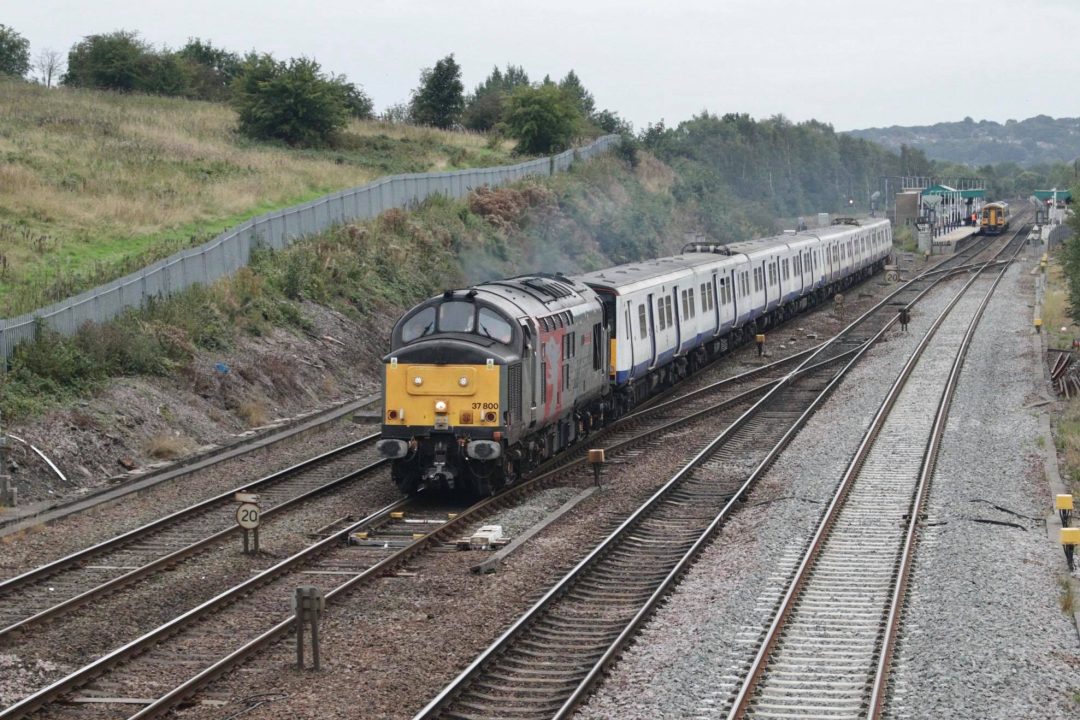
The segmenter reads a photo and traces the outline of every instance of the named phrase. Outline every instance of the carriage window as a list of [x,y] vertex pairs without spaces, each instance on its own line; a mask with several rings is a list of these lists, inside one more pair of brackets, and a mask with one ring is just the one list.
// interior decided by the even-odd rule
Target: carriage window
[[485,308],[480,308],[478,315],[479,334],[493,339],[500,343],[507,344],[511,342],[512,336],[512,325],[501,316],[489,309]]
[[664,300],[662,297],[657,303],[658,324],[660,330],[664,330],[667,326],[665,319],[664,304]]
[[670,327],[674,324],[673,320],[672,309],[672,299],[670,296],[665,298],[665,308],[667,323]]
[[644,340],[647,336],[647,324],[646,309],[643,303],[642,305],[639,305],[639,314],[640,337]]
[[406,321],[402,328],[401,334],[402,342],[407,343],[434,332],[435,320],[435,309],[429,306],[420,311]]
[[693,318],[696,314],[695,300],[694,293],[694,289],[692,288],[687,291],[688,304],[689,310],[689,316]]

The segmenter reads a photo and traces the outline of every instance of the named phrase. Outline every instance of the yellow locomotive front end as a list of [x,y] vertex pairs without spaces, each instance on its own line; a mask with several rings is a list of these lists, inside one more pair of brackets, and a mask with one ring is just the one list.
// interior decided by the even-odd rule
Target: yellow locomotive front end
[[506,376],[508,362],[519,359],[514,350],[512,325],[493,310],[472,301],[443,297],[410,313],[395,327],[391,353],[384,360],[383,426],[378,448],[381,455],[393,459],[392,477],[403,492],[412,493],[430,487],[461,489],[474,494],[487,494],[503,484],[505,475],[508,405]]

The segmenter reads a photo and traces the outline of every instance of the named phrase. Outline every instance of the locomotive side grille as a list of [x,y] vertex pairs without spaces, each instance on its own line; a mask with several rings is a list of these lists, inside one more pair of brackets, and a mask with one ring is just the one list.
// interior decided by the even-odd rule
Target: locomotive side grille
[[520,422],[522,417],[522,369],[520,361],[508,367],[508,399],[510,407],[510,417],[514,423]]

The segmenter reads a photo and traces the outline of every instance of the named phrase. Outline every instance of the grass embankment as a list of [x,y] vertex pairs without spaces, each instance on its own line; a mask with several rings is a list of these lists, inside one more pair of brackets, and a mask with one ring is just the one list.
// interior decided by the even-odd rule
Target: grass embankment
[[[1074,338],[1080,337],[1080,328],[1070,316],[1067,285],[1063,270],[1056,258],[1052,258],[1047,271],[1047,285],[1041,310],[1043,326],[1047,335],[1048,348],[1069,349]],[[1080,398],[1074,398],[1067,401],[1056,423],[1056,442],[1063,479],[1070,488],[1080,508]]]
[[0,267],[0,317],[10,317],[105,282],[209,237],[254,215],[304,201],[389,174],[505,164],[513,161],[506,144],[490,143],[484,136],[354,120],[329,149],[302,150],[246,140],[235,134],[236,113],[225,104],[70,89],[47,90],[37,85],[0,80]]
[[[674,172],[646,154],[633,167],[614,156],[603,157],[549,180],[524,182],[514,187],[477,191],[461,202],[436,196],[411,213],[392,209],[373,221],[348,224],[300,242],[283,251],[257,253],[250,266],[210,287],[197,287],[101,326],[87,326],[69,340],[44,331],[36,342],[17,348],[9,373],[0,375],[0,413],[22,419],[97,391],[112,377],[131,375],[172,375],[195,389],[204,381],[208,355],[282,327],[299,334],[312,331],[310,302],[336,310],[361,327],[375,315],[394,317],[411,304],[446,288],[527,271],[577,271],[671,251],[681,245],[684,229],[695,225],[694,213],[680,206],[673,197]],[[245,410],[238,402],[227,409],[242,418]],[[368,348],[372,357],[381,356],[384,346]]]

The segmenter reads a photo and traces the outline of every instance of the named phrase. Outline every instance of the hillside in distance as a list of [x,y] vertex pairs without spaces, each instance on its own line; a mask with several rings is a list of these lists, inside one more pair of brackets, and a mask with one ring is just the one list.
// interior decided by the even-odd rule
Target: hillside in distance
[[1009,119],[1003,124],[989,120],[974,121],[970,116],[959,122],[943,122],[928,126],[873,128],[850,131],[850,135],[872,141],[894,150],[904,145],[922,150],[930,159],[961,163],[975,166],[1011,162],[1025,166],[1057,162],[1070,163],[1080,157],[1080,118],[1052,118],[1043,114],[1020,121]]

